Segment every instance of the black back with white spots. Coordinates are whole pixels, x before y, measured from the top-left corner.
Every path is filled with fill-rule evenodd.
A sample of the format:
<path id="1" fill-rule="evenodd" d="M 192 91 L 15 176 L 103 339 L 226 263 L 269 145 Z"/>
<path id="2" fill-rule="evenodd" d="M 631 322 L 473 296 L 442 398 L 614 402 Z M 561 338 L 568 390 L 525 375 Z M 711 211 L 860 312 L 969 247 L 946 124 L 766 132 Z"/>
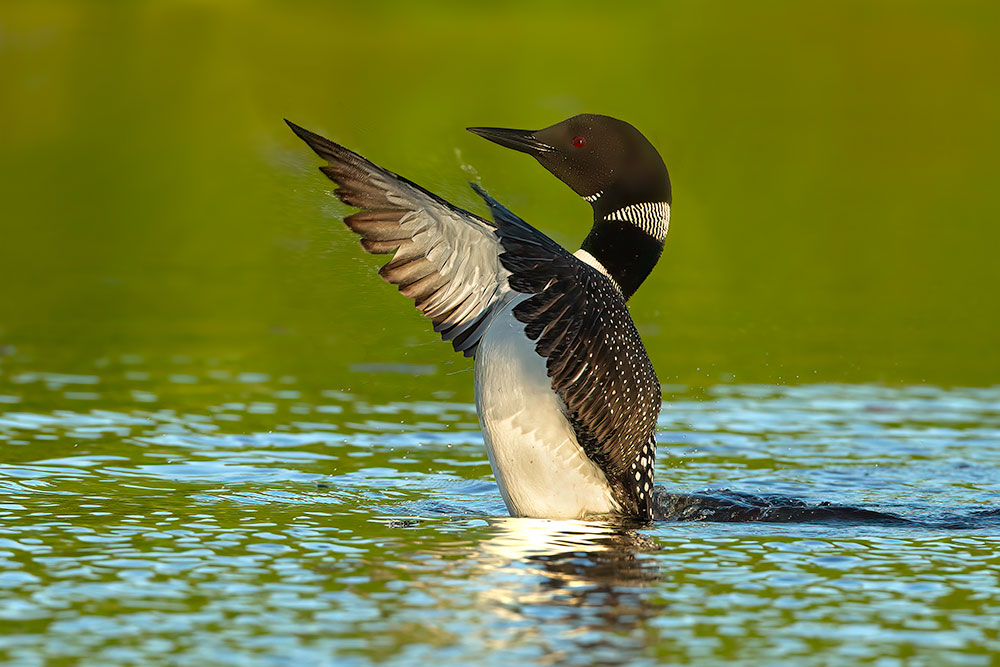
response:
<path id="1" fill-rule="evenodd" d="M 509 283 L 512 290 L 533 295 L 513 309 L 515 317 L 526 325 L 526 335 L 536 342 L 536 352 L 547 359 L 547 369 L 554 389 L 565 403 L 567 416 L 584 451 L 605 473 L 624 512 L 649 518 L 655 454 L 655 425 L 661 402 L 660 385 L 622 296 L 611 280 L 523 221 L 478 189 L 493 211 L 504 253 L 500 255 L 501 264 L 511 272 Z"/>

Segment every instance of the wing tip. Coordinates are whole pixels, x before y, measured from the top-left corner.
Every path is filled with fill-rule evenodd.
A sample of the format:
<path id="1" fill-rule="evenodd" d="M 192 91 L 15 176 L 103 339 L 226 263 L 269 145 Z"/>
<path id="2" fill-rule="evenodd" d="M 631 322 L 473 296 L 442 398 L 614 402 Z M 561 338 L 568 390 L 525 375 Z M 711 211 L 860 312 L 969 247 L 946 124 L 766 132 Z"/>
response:
<path id="1" fill-rule="evenodd" d="M 333 164 L 342 161 L 347 161 L 352 157 L 360 157 L 339 144 L 300 126 L 285 118 L 284 121 L 293 132 L 303 141 L 320 157 Z"/>
<path id="2" fill-rule="evenodd" d="M 282 118 L 289 128 L 301 139 L 307 143 L 310 143 L 310 138 L 317 135 L 294 123 L 286 118 Z"/>

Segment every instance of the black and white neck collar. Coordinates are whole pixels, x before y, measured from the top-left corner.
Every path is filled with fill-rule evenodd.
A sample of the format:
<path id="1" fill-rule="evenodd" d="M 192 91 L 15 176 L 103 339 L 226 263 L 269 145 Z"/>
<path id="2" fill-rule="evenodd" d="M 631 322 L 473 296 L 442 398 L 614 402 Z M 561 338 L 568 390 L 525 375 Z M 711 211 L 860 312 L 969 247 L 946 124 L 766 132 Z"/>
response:
<path id="1" fill-rule="evenodd" d="M 615 208 L 602 214 L 600 202 L 594 206 L 595 214 L 594 225 L 576 256 L 607 276 L 614 284 L 626 300 L 635 292 L 652 270 L 661 255 L 669 226 L 670 208 L 669 202 L 641 202 Z"/>

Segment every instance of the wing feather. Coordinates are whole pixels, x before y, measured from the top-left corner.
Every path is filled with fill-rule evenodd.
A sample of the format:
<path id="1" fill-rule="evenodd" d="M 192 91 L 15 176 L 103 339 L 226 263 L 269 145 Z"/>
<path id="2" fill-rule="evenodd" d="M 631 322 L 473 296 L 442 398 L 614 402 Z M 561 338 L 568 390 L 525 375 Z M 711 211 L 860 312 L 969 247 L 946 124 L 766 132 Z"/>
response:
<path id="1" fill-rule="evenodd" d="M 370 254 L 396 254 L 378 271 L 383 279 L 397 286 L 401 293 L 413 300 L 417 308 L 434 322 L 434 330 L 466 356 L 473 356 L 494 308 L 508 290 L 507 271 L 498 260 L 502 249 L 495 224 L 453 205 L 406 179 L 378 166 L 359 155 L 334 142 L 286 121 L 291 129 L 318 155 L 328 162 L 319 169 L 338 186 L 335 193 L 342 202 L 363 210 L 344 217 L 345 225 L 360 236 L 363 249 Z"/>

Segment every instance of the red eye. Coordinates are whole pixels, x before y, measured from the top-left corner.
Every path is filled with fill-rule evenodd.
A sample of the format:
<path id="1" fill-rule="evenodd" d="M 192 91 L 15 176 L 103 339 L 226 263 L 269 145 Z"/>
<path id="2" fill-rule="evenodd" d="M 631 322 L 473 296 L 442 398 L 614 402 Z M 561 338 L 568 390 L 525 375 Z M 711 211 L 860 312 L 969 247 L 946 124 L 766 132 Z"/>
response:
<path id="1" fill-rule="evenodd" d="M 583 147 L 586 142 L 585 138 L 582 136 L 576 136 L 573 140 L 573 145 L 578 148 Z"/>

